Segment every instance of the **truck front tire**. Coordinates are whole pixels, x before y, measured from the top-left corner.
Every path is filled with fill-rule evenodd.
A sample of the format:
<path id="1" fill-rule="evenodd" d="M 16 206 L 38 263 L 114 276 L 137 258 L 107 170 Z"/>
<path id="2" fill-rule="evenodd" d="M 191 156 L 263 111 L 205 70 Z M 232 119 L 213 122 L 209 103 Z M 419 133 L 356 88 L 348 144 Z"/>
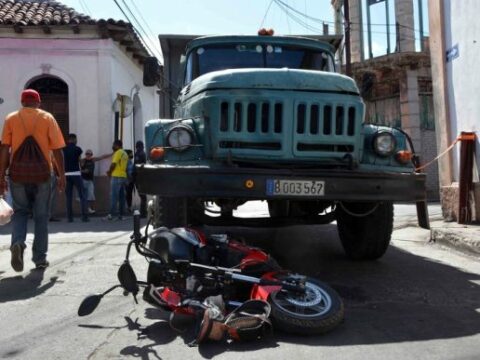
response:
<path id="1" fill-rule="evenodd" d="M 203 209 L 200 209 L 197 203 L 190 199 L 174 197 L 166 197 L 154 196 L 150 205 L 149 203 L 149 215 L 151 223 L 154 228 L 162 227 L 163 226 L 169 228 L 201 225 L 202 221 L 201 217 L 203 213 Z"/>
<path id="2" fill-rule="evenodd" d="M 389 245 L 393 228 L 393 202 L 382 202 L 380 203 L 346 203 L 338 204 L 336 212 L 337 216 L 337 227 L 340 239 L 346 254 L 349 258 L 356 260 L 374 260 L 379 258 L 384 255 Z"/>

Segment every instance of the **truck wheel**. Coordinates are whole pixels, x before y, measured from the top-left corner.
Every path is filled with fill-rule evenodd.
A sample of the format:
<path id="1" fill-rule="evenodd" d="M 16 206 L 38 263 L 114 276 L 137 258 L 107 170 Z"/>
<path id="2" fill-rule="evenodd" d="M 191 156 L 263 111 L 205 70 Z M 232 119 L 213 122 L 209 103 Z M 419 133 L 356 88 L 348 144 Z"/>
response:
<path id="1" fill-rule="evenodd" d="M 168 228 L 181 227 L 195 225 L 201 225 L 201 212 L 196 205 L 195 207 L 192 201 L 186 198 L 175 198 L 154 196 L 151 206 L 150 214 L 152 226 L 156 228 L 163 226 Z"/>
<path id="2" fill-rule="evenodd" d="M 340 203 L 337 207 L 337 227 L 340 239 L 346 254 L 349 258 L 356 260 L 372 260 L 380 258 L 386 251 L 389 245 L 393 228 L 393 202 L 382 202 L 380 203 Z"/>
<path id="3" fill-rule="evenodd" d="M 186 199 L 180 198 L 170 198 L 155 196 L 152 201 L 153 201 L 151 215 L 151 221 L 154 228 L 164 226 L 168 228 L 187 226 Z"/>

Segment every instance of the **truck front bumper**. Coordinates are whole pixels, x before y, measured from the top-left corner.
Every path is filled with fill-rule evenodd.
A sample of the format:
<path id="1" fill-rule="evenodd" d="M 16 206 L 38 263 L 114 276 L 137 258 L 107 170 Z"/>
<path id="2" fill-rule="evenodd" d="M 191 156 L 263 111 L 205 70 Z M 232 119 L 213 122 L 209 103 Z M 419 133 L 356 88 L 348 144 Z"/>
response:
<path id="1" fill-rule="evenodd" d="M 305 169 L 276 169 L 242 168 L 237 167 L 227 168 L 215 168 L 203 166 L 144 165 L 137 167 L 137 184 L 139 192 L 166 197 L 224 198 L 247 199 L 286 199 L 311 200 L 377 201 L 412 202 L 426 201 L 425 180 L 425 174 L 409 173 L 364 172 L 356 171 Z M 297 196 L 293 195 L 277 195 L 273 196 L 267 194 L 267 180 L 295 180 L 324 181 L 324 195 Z"/>

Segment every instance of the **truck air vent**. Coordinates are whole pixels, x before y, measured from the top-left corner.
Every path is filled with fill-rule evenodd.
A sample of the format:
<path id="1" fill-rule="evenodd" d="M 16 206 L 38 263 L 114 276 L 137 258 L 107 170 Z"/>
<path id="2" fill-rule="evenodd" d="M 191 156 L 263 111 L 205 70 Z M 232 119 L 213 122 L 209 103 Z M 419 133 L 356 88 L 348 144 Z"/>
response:
<path id="1" fill-rule="evenodd" d="M 219 128 L 221 132 L 227 132 L 253 134 L 251 133 L 264 134 L 274 133 L 278 134 L 282 133 L 283 127 L 283 103 L 273 103 L 264 101 L 254 102 L 224 102 L 220 103 L 220 115 Z"/>
<path id="2" fill-rule="evenodd" d="M 297 105 L 296 116 L 296 134 L 321 135 L 354 136 L 355 134 L 355 107 L 346 107 L 342 105 L 332 106 L 334 105 L 305 104 L 301 103 Z"/>

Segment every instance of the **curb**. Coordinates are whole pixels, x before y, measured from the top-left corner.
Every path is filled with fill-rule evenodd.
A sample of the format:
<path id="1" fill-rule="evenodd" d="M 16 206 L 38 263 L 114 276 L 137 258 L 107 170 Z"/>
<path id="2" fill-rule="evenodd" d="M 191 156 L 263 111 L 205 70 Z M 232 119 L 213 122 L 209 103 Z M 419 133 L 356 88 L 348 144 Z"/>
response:
<path id="1" fill-rule="evenodd" d="M 453 227 L 444 223 L 442 227 L 432 227 L 431 232 L 431 241 L 454 248 L 461 251 L 477 255 L 480 255 L 480 226 L 475 226 Z"/>

